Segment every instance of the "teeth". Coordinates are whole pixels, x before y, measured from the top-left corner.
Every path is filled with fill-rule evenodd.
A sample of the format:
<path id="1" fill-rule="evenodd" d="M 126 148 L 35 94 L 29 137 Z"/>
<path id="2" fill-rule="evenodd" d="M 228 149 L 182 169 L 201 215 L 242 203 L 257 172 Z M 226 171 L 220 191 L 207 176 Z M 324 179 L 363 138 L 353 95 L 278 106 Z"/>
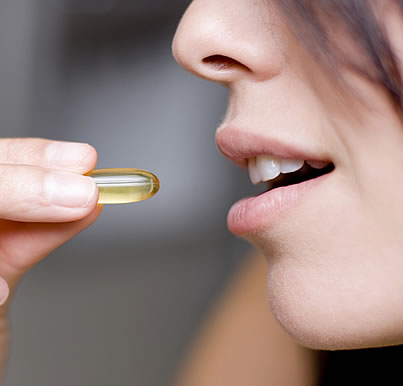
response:
<path id="1" fill-rule="evenodd" d="M 308 165 L 309 165 L 313 168 L 318 169 L 322 169 L 328 165 L 330 164 L 328 162 L 320 161 L 307 161 Z"/>
<path id="2" fill-rule="evenodd" d="M 276 178 L 280 173 L 280 160 L 277 159 L 269 156 L 260 156 L 256 157 L 256 166 L 257 172 L 262 182 L 263 181 L 267 181 Z"/>
<path id="3" fill-rule="evenodd" d="M 257 184 L 261 182 L 269 181 L 274 179 L 281 173 L 290 173 L 298 170 L 302 168 L 304 164 L 304 160 L 290 160 L 282 159 L 282 160 L 269 156 L 262 155 L 255 158 L 248 159 L 248 163 L 249 175 L 251 180 L 253 184 Z"/>
<path id="4" fill-rule="evenodd" d="M 248 161 L 248 165 L 249 175 L 250 179 L 253 184 L 257 184 L 261 182 L 262 181 L 257 171 L 256 164 L 256 158 L 250 158 Z"/>
<path id="5" fill-rule="evenodd" d="M 280 162 L 280 172 L 283 173 L 290 173 L 298 170 L 303 167 L 304 163 L 304 160 L 288 160 L 282 159 Z"/>

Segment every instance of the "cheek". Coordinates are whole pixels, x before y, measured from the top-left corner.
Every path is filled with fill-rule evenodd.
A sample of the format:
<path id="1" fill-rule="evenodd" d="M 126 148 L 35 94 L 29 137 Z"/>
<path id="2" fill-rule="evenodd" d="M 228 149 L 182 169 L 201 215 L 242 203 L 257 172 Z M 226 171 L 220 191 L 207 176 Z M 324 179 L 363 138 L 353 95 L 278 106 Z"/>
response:
<path id="1" fill-rule="evenodd" d="M 269 265 L 268 288 L 269 302 L 274 314 L 280 323 L 300 344 L 317 349 L 346 349 L 397 344 L 403 342 L 403 239 L 395 227 L 394 234 L 380 224 L 387 222 L 384 217 L 388 215 L 380 210 L 378 218 L 357 192 L 347 191 L 343 193 L 337 192 L 326 207 L 316 207 L 310 216 L 296 213 L 294 218 L 308 218 L 303 227 L 297 220 L 291 220 L 275 229 L 252 237 L 254 243 L 264 252 Z"/>

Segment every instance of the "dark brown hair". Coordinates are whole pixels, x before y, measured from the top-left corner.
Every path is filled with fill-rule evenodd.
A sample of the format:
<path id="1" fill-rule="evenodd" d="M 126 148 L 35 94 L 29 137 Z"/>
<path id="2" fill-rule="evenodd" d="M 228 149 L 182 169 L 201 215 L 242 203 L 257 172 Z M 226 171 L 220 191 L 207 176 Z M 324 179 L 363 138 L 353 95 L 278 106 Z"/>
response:
<path id="1" fill-rule="evenodd" d="M 396 6 L 396 11 L 403 14 L 403 0 L 277 0 L 278 5 L 290 25 L 305 47 L 327 65 L 341 60 L 353 68 L 368 79 L 381 85 L 386 89 L 396 107 L 403 113 L 403 87 L 402 74 L 399 69 L 398 59 L 392 48 L 382 21 L 375 10 L 375 5 L 382 5 Z M 332 26 L 342 27 L 352 39 L 355 45 L 364 55 L 369 66 L 364 66 L 347 57 L 336 44 L 337 36 L 332 36 Z M 403 35 L 402 37 L 402 50 L 403 48 Z"/>

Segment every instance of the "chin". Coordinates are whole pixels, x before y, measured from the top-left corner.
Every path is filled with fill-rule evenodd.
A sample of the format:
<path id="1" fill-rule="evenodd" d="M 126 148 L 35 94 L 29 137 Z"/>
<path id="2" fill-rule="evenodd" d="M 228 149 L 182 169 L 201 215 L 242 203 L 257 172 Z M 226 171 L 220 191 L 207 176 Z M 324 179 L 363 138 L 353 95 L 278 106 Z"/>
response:
<path id="1" fill-rule="evenodd" d="M 403 340 L 403 304 L 397 307 L 398 302 L 402 300 L 399 295 L 392 301 L 388 293 L 374 291 L 368 285 L 368 281 L 363 282 L 356 278 L 350 286 L 345 276 L 340 277 L 333 270 L 329 272 L 318 270 L 317 266 L 301 268 L 295 261 L 286 259 L 278 261 L 270 261 L 268 280 L 268 296 L 269 304 L 275 317 L 286 332 L 299 344 L 309 348 L 321 350 L 335 350 L 356 349 L 387 346 L 402 344 Z"/>

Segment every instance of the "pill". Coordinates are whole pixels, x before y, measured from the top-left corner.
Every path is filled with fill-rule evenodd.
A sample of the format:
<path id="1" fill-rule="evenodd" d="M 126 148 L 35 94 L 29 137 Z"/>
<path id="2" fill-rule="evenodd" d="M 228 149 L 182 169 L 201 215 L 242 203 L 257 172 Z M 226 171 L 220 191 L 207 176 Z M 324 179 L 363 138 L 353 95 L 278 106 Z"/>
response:
<path id="1" fill-rule="evenodd" d="M 153 174 L 144 170 L 128 168 L 111 168 L 109 169 L 97 169 L 87 174 L 95 180 L 99 190 L 99 198 L 98 203 L 103 204 L 117 204 L 130 203 L 148 199 L 157 193 L 159 189 L 159 179 Z"/>

